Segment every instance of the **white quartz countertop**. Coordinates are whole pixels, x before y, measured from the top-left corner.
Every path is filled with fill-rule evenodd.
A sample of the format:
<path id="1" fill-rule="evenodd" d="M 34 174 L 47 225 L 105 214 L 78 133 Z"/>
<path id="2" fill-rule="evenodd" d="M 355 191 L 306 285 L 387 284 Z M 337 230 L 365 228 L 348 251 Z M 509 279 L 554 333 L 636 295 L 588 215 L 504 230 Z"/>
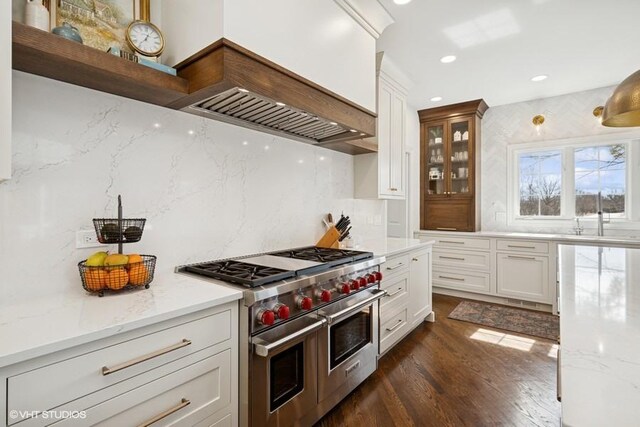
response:
<path id="1" fill-rule="evenodd" d="M 640 422 L 640 249 L 594 246 L 560 245 L 560 301 L 562 421 L 564 426 L 580 427 L 599 426 L 637 426 Z"/>
<path id="2" fill-rule="evenodd" d="M 377 256 L 391 256 L 397 254 L 424 247 L 431 246 L 435 241 L 431 240 L 423 241 L 419 239 L 409 238 L 395 238 L 390 237 L 378 239 L 367 240 L 358 246 L 357 250 L 373 252 Z"/>
<path id="3" fill-rule="evenodd" d="M 150 288 L 117 294 L 108 294 L 101 298 L 87 293 L 78 284 L 78 291 L 32 300 L 21 304 L 5 306 L 0 309 L 0 368 L 12 364 L 141 327 L 229 302 L 241 299 L 243 291 L 197 278 L 168 271 L 164 273 L 157 272 Z"/>
<path id="4" fill-rule="evenodd" d="M 624 237 L 626 236 L 608 236 L 560 234 L 533 233 L 527 232 L 513 232 L 491 231 L 465 232 L 438 231 L 432 230 L 419 230 L 414 233 L 419 236 L 435 236 L 439 235 L 446 236 L 476 237 L 499 238 L 506 238 L 532 240 L 549 240 L 566 244 L 576 244 L 581 245 L 585 244 L 606 245 L 626 246 L 633 247 L 640 247 L 640 237 L 636 236 Z"/>

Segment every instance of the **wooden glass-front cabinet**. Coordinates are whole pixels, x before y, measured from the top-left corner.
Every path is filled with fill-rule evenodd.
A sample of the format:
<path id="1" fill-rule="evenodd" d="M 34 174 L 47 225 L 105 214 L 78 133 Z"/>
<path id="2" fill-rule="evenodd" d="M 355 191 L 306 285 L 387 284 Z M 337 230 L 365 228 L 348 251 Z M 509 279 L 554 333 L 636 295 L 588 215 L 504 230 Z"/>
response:
<path id="1" fill-rule="evenodd" d="M 421 126 L 421 228 L 432 230 L 459 231 L 476 231 L 479 227 L 479 197 L 478 190 L 480 167 L 480 120 L 488 107 L 482 99 L 463 103 L 419 111 Z"/>

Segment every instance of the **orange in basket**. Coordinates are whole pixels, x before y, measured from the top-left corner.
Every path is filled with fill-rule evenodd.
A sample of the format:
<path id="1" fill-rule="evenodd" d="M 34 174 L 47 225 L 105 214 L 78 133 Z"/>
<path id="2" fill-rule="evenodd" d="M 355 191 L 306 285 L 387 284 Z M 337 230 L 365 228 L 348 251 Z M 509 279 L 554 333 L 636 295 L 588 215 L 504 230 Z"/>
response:
<path id="1" fill-rule="evenodd" d="M 127 273 L 124 268 L 120 267 L 121 268 L 115 268 L 111 270 L 107 273 L 107 280 L 106 282 L 108 287 L 113 290 L 119 290 L 125 287 L 129 281 L 129 277 Z"/>
<path id="2" fill-rule="evenodd" d="M 85 284 L 87 289 L 91 291 L 99 291 L 105 288 L 107 284 L 107 274 L 104 270 L 100 269 L 89 269 L 85 271 Z"/>
<path id="3" fill-rule="evenodd" d="M 147 281 L 149 277 L 149 272 L 143 264 L 138 264 L 130 266 L 129 275 L 129 283 L 133 285 L 138 285 L 136 286 L 144 285 Z"/>

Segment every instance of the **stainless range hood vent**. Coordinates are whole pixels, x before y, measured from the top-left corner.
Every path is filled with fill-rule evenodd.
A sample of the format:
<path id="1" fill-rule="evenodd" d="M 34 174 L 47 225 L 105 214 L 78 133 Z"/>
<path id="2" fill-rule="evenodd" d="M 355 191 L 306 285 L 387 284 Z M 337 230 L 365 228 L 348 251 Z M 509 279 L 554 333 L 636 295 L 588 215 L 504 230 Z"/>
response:
<path id="1" fill-rule="evenodd" d="M 346 136 L 352 135 L 351 131 L 339 124 L 239 88 L 233 88 L 190 106 L 185 109 L 202 116 L 214 116 L 219 120 L 246 127 L 279 135 L 283 134 L 288 137 L 316 144 L 328 138 L 337 137 L 342 134 Z"/>

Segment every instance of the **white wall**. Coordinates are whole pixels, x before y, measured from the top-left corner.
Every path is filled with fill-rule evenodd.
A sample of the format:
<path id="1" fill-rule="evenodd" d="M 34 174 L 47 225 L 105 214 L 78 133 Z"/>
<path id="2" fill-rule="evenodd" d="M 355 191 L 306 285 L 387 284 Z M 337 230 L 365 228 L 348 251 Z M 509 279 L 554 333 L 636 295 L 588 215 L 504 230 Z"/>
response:
<path id="1" fill-rule="evenodd" d="M 125 251 L 158 255 L 158 269 L 170 271 L 175 265 L 315 243 L 323 232 L 321 218 L 329 211 L 338 216 L 342 210 L 353 219 L 353 235 L 366 239 L 385 236 L 385 225 L 375 225 L 375 217 L 386 223 L 384 201 L 353 200 L 353 160 L 351 156 L 278 137 L 14 71 L 13 94 L 14 178 L 0 184 L 0 305 L 63 291 L 82 292 L 76 264 L 97 249 L 75 250 L 75 231 L 92 228 L 91 218 L 116 215 L 117 194 L 122 194 L 126 217 L 146 217 L 148 221 L 142 241 L 126 247 Z M 68 280 L 64 288 L 52 288 L 50 277 L 63 277 Z"/>
<path id="2" fill-rule="evenodd" d="M 12 3 L 3 1 L 0 5 L 0 94 L 2 94 L 0 101 L 0 181 L 9 178 L 11 173 L 11 25 Z"/>
<path id="3" fill-rule="evenodd" d="M 526 224 L 516 227 L 509 227 L 507 223 L 507 145 L 513 144 L 597 135 L 626 132 L 630 129 L 613 129 L 602 126 L 592 114 L 593 108 L 604 104 L 613 91 L 613 86 L 554 97 L 525 102 L 493 107 L 487 111 L 482 122 L 482 186 L 481 190 L 482 204 L 482 230 L 501 230 L 537 231 L 566 233 L 570 231 L 570 227 L 561 228 L 532 226 Z M 530 120 L 537 114 L 543 114 L 546 119 L 539 136 Z"/>

